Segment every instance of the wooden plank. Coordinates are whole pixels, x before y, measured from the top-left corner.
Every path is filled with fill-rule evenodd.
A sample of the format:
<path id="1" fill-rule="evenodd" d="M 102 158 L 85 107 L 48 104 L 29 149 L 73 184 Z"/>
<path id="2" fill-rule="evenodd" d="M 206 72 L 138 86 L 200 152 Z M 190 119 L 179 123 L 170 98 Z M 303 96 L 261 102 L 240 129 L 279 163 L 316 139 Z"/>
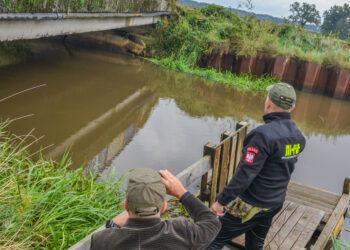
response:
<path id="1" fill-rule="evenodd" d="M 313 214 L 314 209 L 310 207 L 306 207 L 306 208 L 303 214 L 300 219 L 291 231 L 283 243 L 281 244 L 280 249 L 291 249 L 303 231 L 307 226 L 310 222 L 314 220 L 315 214 Z"/>
<path id="2" fill-rule="evenodd" d="M 244 129 L 241 129 L 242 127 L 243 127 L 241 123 L 238 123 L 236 126 L 236 130 L 240 129 L 240 130 L 237 135 L 236 152 L 235 157 L 234 172 L 235 172 L 239 164 L 242 154 L 243 144 L 244 138 L 246 134 L 246 126 Z"/>
<path id="3" fill-rule="evenodd" d="M 286 197 L 287 200 L 290 200 L 294 202 L 300 203 L 300 204 L 316 208 L 324 211 L 327 213 L 331 213 L 335 209 L 336 203 L 333 207 L 333 205 L 324 203 L 321 201 L 309 198 L 309 197 L 294 193 L 288 193 Z"/>
<path id="4" fill-rule="evenodd" d="M 323 222 L 327 223 L 330 216 L 334 209 L 329 208 L 321 206 L 317 204 L 312 203 L 304 200 L 299 199 L 299 198 L 297 199 L 293 197 L 288 196 L 285 198 L 293 202 L 306 206 L 320 210 L 325 212 L 324 216 L 322 220 Z"/>
<path id="5" fill-rule="evenodd" d="M 292 248 L 290 249 L 295 250 L 299 250 L 305 248 L 306 244 L 307 245 L 318 226 L 324 214 L 324 212 L 320 210 L 314 209 L 313 209 L 312 213 L 311 211 L 312 218 L 307 225 L 303 228 L 301 233 L 295 242 Z"/>
<path id="6" fill-rule="evenodd" d="M 208 191 L 207 187 L 208 183 L 208 173 L 206 173 L 202 176 L 201 181 L 200 195 L 199 196 L 200 200 L 204 202 L 208 200 Z"/>
<path id="7" fill-rule="evenodd" d="M 205 156 L 178 174 L 177 177 L 182 183 L 185 187 L 190 185 L 191 184 L 203 175 L 208 172 L 211 166 L 211 156 Z"/>
<path id="8" fill-rule="evenodd" d="M 320 250 L 325 248 L 332 233 L 340 219 L 344 214 L 347 208 L 349 203 L 350 197 L 348 194 L 343 194 L 336 207 L 332 214 L 323 230 L 318 238 L 318 239 L 315 244 L 313 249 L 316 250 Z"/>
<path id="9" fill-rule="evenodd" d="M 227 183 L 231 180 L 234 173 L 235 165 L 236 152 L 237 142 L 237 134 L 233 135 L 232 135 L 230 143 L 231 145 L 230 150 L 229 167 L 228 174 Z"/>
<path id="10" fill-rule="evenodd" d="M 233 239 L 232 242 L 237 245 L 242 246 L 244 247 L 245 245 L 245 235 L 244 233 L 239 236 Z"/>
<path id="11" fill-rule="evenodd" d="M 295 203 L 291 202 L 286 208 L 274 222 L 270 228 L 270 229 L 265 240 L 267 246 L 270 243 L 275 236 L 280 230 L 283 226 L 289 219 L 289 218 L 294 212 L 297 208 L 299 206 Z"/>
<path id="12" fill-rule="evenodd" d="M 269 245 L 271 249 L 278 249 L 280 246 L 285 240 L 288 235 L 292 230 L 304 213 L 307 207 L 302 205 L 298 205 L 297 209 L 292 213 L 287 222 L 283 225 L 279 231 L 274 237 L 268 245 Z"/>
<path id="13" fill-rule="evenodd" d="M 217 189 L 217 183 L 219 175 L 219 166 L 220 160 L 221 146 L 214 148 L 214 151 L 212 163 L 212 177 L 210 191 L 209 206 L 214 203 L 216 199 Z"/>
<path id="14" fill-rule="evenodd" d="M 222 145 L 222 149 L 220 161 L 220 172 L 218 182 L 218 188 L 217 192 L 221 192 L 226 185 L 227 181 L 228 171 L 229 155 L 230 145 L 230 140 L 226 140 L 224 144 Z M 224 134 L 221 135 L 221 140 L 225 139 Z"/>
<path id="15" fill-rule="evenodd" d="M 278 218 L 283 212 L 286 208 L 288 205 L 289 207 L 290 201 L 288 201 L 286 200 L 283 205 L 283 206 L 279 212 L 274 216 L 271 224 L 272 224 L 274 223 L 277 218 L 278 220 Z"/>
<path id="16" fill-rule="evenodd" d="M 292 181 L 291 181 L 288 186 L 287 193 L 300 194 L 301 196 L 308 197 L 315 200 L 323 201 L 324 203 L 334 205 L 334 208 L 338 202 L 340 198 L 339 194 L 334 193 L 324 190 L 306 185 Z"/>
<path id="17" fill-rule="evenodd" d="M 248 124 L 249 126 L 249 123 L 241 121 L 242 122 L 237 123 L 236 126 L 236 131 L 232 133 L 232 137 L 233 136 L 244 130 L 246 132 L 244 132 L 246 135 Z M 220 146 L 222 146 L 225 141 L 230 139 L 227 138 L 225 139 L 218 144 L 217 147 Z"/>
<path id="18" fill-rule="evenodd" d="M 344 181 L 343 190 L 343 194 L 350 194 L 349 192 L 350 186 L 350 178 L 345 178 Z"/>

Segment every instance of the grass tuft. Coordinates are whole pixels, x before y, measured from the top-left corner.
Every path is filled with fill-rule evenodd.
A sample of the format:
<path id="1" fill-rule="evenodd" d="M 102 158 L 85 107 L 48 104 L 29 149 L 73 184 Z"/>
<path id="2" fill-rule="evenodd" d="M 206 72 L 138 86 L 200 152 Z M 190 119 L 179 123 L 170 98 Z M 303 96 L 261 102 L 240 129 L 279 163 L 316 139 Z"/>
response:
<path id="1" fill-rule="evenodd" d="M 26 137 L 18 137 L 4 130 L 5 125 L 1 124 L 0 129 L 0 247 L 6 249 L 30 248 L 35 249 L 65 249 L 77 242 L 99 227 L 108 219 L 122 211 L 121 203 L 124 195 L 120 191 L 118 182 L 95 182 L 93 175 L 83 176 L 83 168 L 67 171 L 71 161 L 67 153 L 59 163 L 51 160 L 46 160 L 41 157 L 37 160 L 30 159 L 26 144 Z"/>

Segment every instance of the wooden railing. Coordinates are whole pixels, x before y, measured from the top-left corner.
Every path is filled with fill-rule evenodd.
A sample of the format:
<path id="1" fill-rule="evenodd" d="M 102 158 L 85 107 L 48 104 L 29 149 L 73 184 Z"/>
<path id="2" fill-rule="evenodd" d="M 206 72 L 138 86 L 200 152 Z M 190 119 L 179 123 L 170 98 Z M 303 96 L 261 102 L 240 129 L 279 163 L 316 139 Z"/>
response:
<path id="1" fill-rule="evenodd" d="M 203 153 L 204 157 L 192 165 L 179 174 L 177 176 L 185 186 L 192 184 L 195 180 L 201 177 L 200 199 L 203 201 L 209 201 L 209 205 L 215 202 L 216 194 L 222 191 L 222 190 L 232 177 L 238 166 L 241 156 L 244 138 L 247 133 L 248 123 L 246 122 L 241 122 L 236 125 L 236 132 L 224 132 L 221 136 L 221 142 L 217 145 L 208 142 L 204 147 Z"/>

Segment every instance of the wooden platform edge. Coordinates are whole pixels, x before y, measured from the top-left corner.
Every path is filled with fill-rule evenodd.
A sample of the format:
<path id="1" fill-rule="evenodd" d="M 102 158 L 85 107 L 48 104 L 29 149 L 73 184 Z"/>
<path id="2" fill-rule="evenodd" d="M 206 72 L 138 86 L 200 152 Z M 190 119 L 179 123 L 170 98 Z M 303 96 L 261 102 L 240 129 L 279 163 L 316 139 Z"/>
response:
<path id="1" fill-rule="evenodd" d="M 326 246 L 332 233 L 336 226 L 339 221 L 346 211 L 348 207 L 350 199 L 350 195 L 348 194 L 343 194 L 340 199 L 336 207 L 328 221 L 323 230 L 319 236 L 313 248 L 313 250 L 323 250 Z"/>

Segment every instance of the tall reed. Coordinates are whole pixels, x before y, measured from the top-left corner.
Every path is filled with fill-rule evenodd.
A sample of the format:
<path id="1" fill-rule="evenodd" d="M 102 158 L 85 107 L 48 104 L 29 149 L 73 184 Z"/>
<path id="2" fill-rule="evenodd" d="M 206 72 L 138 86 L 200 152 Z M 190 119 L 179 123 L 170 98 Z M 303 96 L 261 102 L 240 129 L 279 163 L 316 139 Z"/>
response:
<path id="1" fill-rule="evenodd" d="M 120 181 L 95 182 L 92 175 L 83 176 L 82 168 L 67 171 L 71 162 L 67 152 L 60 162 L 45 159 L 41 156 L 36 160 L 32 160 L 28 151 L 30 135 L 19 137 L 5 131 L 6 124 L 0 124 L 0 131 L 0 248 L 7 249 L 65 249 L 77 242 L 100 226 L 109 218 L 119 213 L 122 209 L 120 205 L 123 199 L 123 194 L 120 190 Z"/>

